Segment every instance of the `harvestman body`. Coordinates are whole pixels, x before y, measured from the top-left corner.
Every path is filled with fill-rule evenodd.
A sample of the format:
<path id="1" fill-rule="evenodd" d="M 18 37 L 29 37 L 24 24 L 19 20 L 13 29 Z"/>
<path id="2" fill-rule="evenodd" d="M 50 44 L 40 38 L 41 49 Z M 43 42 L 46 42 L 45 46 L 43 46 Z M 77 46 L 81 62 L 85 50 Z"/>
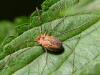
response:
<path id="1" fill-rule="evenodd" d="M 50 36 L 46 34 L 42 34 L 44 35 L 41 35 L 36 38 L 36 42 L 37 42 L 45 48 L 50 51 L 57 52 L 58 52 L 63 49 L 62 42 L 57 38 L 53 36 Z"/>

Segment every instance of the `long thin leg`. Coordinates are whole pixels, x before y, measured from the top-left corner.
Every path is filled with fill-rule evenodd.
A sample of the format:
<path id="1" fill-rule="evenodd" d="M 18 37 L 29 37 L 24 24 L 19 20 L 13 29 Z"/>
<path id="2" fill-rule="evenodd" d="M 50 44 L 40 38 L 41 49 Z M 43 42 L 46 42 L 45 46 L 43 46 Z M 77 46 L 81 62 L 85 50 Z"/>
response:
<path id="1" fill-rule="evenodd" d="M 45 49 L 44 47 L 45 53 L 46 62 L 41 72 L 41 75 L 43 75 L 43 73 L 48 63 L 47 60 L 48 62 L 48 55 L 46 47 Z"/>
<path id="2" fill-rule="evenodd" d="M 39 10 L 36 6 L 36 11 L 38 15 L 40 23 L 41 22 L 42 24 L 41 14 L 40 16 Z M 42 34 L 43 30 L 42 32 L 43 29 L 41 24 L 40 30 L 40 34 Z"/>
<path id="3" fill-rule="evenodd" d="M 73 54 L 73 66 L 72 75 L 73 75 L 73 74 L 75 71 L 75 60 L 76 54 L 75 56 L 76 52 L 74 49 Z M 80 40 L 81 36 L 81 33 L 75 46 L 76 47 L 77 46 Z"/>
<path id="4" fill-rule="evenodd" d="M 76 54 L 76 50 L 75 49 L 79 42 L 81 35 L 80 35 L 76 44 L 74 48 L 72 48 L 66 44 L 65 45 L 71 50 L 73 54 L 73 58 L 72 65 L 73 66 L 72 69 L 72 75 L 73 75 L 73 74 L 75 71 L 75 59 L 76 55 L 74 54 Z"/>

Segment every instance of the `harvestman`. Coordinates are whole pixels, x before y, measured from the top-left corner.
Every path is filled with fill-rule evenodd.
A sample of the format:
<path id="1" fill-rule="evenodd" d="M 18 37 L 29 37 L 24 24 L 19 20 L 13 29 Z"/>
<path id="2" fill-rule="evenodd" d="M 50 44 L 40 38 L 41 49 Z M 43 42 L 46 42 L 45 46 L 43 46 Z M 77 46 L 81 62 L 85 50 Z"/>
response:
<path id="1" fill-rule="evenodd" d="M 56 53 L 57 52 L 62 52 L 64 48 L 63 49 L 63 45 L 62 41 L 61 41 L 56 37 L 52 36 L 54 35 L 46 34 L 47 31 L 44 32 L 46 33 L 42 33 L 42 25 L 41 27 L 41 35 L 37 37 L 35 41 L 43 47 L 44 47 L 44 49 L 46 53 L 46 65 L 47 63 L 47 56 L 48 58 L 47 51 L 48 51 Z M 66 44 L 67 47 L 72 50 L 74 54 L 73 61 L 73 66 L 72 75 L 74 71 L 75 71 L 74 68 L 75 52 L 71 47 L 70 47 Z M 51 32 L 54 31 L 57 26 L 61 24 L 59 23 L 62 23 L 63 22 L 65 17 L 62 18 L 64 19 L 60 20 L 62 21 L 58 23 L 55 28 L 51 30 Z M 43 71 L 42 70 L 41 75 L 42 75 L 43 72 L 45 67 L 47 66 L 44 66 Z M 39 17 L 39 20 L 41 20 L 41 17 Z M 38 9 L 36 9 L 37 11 L 38 13 Z M 39 12 L 38 15 L 40 15 Z M 61 34 L 60 31 L 59 33 Z M 50 25 L 51 25 L 51 24 L 50 23 Z M 52 26 L 51 27 L 52 29 Z M 79 39 L 80 39 L 80 38 L 79 37 Z"/>
<path id="2" fill-rule="evenodd" d="M 52 35 L 45 33 L 47 32 L 43 33 L 42 32 L 42 27 L 41 25 L 41 30 L 40 31 L 41 35 L 36 38 L 35 41 L 36 42 L 42 46 L 42 48 L 43 46 L 46 53 L 46 62 L 45 67 L 44 67 L 42 72 L 40 73 L 42 74 L 46 66 L 47 62 L 47 56 L 48 58 L 47 51 L 48 51 L 56 53 L 62 52 L 64 50 L 62 41 L 61 41 L 56 37 Z M 73 65 L 73 71 L 71 72 L 74 72 L 74 64 L 75 56 L 75 52 L 71 47 L 66 44 L 67 47 L 73 51 L 74 51 Z M 59 23 L 62 23 L 63 22 L 65 17 L 63 17 L 63 19 L 58 23 L 54 29 L 51 30 L 54 31 L 57 26 L 61 24 Z M 40 15 L 38 10 L 36 7 L 36 10 L 38 14 L 39 15 Z M 41 17 L 39 17 L 39 20 L 41 20 Z M 9 58 L 7 62 L 8 64 L 9 62 Z M 60 31 L 59 33 L 61 34 Z M 51 24 L 50 23 L 50 25 L 51 25 Z M 51 27 L 52 29 L 52 26 Z M 64 33 L 63 32 L 63 34 L 64 34 Z"/>

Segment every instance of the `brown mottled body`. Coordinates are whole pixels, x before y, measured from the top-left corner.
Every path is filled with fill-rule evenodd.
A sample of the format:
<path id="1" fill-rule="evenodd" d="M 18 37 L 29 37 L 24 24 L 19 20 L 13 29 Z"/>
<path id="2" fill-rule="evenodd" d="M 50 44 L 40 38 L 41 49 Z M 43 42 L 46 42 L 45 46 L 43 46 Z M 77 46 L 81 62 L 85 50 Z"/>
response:
<path id="1" fill-rule="evenodd" d="M 42 34 L 44 35 L 39 35 L 41 36 L 37 37 L 36 41 L 41 45 L 50 51 L 51 51 L 57 52 L 62 49 L 62 42 L 60 40 L 53 36 L 48 36 L 50 35 Z"/>

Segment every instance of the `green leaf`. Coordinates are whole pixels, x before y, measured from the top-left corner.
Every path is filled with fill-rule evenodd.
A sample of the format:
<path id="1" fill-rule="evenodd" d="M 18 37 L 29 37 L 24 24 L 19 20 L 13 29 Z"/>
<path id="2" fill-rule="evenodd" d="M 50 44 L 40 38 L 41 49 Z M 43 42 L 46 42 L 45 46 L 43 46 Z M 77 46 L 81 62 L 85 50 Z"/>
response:
<path id="1" fill-rule="evenodd" d="M 48 10 L 49 7 L 55 3 L 61 0 L 45 0 L 42 4 L 42 9 L 44 10 Z"/>
<path id="2" fill-rule="evenodd" d="M 50 6 L 48 10 L 46 11 L 41 12 L 43 13 L 39 13 L 42 15 L 36 16 L 32 16 L 31 18 L 31 22 L 30 22 L 33 27 L 36 26 L 38 26 L 42 24 L 53 20 L 67 16 L 71 16 L 79 14 L 83 14 L 94 13 L 99 14 L 100 10 L 100 4 L 99 6 L 100 2 L 99 0 L 61 0 L 57 2 Z M 95 6 L 96 4 L 96 8 Z"/>
<path id="3" fill-rule="evenodd" d="M 42 28 L 44 28 L 42 32 L 45 33 L 45 31 L 48 31 L 48 33 L 51 32 L 51 34 L 57 37 L 61 40 L 64 40 L 69 38 L 80 33 L 81 32 L 85 29 L 87 28 L 96 22 L 97 22 L 100 17 L 98 15 L 90 14 L 91 15 L 85 14 L 87 15 L 81 15 L 70 17 L 59 19 L 52 22 L 47 23 L 43 25 Z M 1 59 L 7 55 L 16 51 L 27 46 L 28 44 L 28 46 L 32 46 L 34 45 L 34 41 L 41 33 L 40 34 L 40 29 L 41 27 L 37 27 L 35 28 L 34 28 L 25 32 L 21 35 L 10 42 L 11 43 L 6 44 L 3 51 L 0 55 L 0 57 Z M 50 23 L 51 25 L 53 29 L 52 31 L 49 27 L 50 27 Z M 64 35 L 60 36 L 60 35 L 64 33 Z M 81 20 L 82 18 L 82 21 L 79 22 L 79 20 Z M 59 24 L 60 22 L 60 26 Z M 29 44 L 30 43 L 32 44 Z"/>
<path id="4" fill-rule="evenodd" d="M 30 27 L 27 31 L 22 30 L 21 32 L 19 29 L 18 33 L 22 32 L 21 33 L 20 35 L 8 43 L 7 43 L 3 46 L 2 51 L 0 54 L 0 75 L 99 75 L 100 73 L 99 68 L 100 70 L 100 34 L 99 36 L 100 30 L 100 4 L 99 6 L 100 0 L 61 0 L 53 2 L 49 0 L 46 1 L 50 1 L 50 3 L 47 3 L 46 7 L 44 7 L 44 10 L 42 8 L 42 12 L 33 14 L 31 18 L 30 19 L 30 25 L 33 27 Z M 48 53 L 45 52 L 45 48 L 38 46 L 39 44 L 35 42 L 35 39 L 42 34 L 44 34 L 45 33 L 54 36 L 62 41 L 64 49 L 64 52 L 59 54 L 51 53 L 48 52 Z M 21 23 L 24 25 L 25 21 L 21 20 L 23 21 L 19 22 L 17 22 L 21 27 Z M 46 2 L 45 0 L 44 4 L 45 6 L 45 2 Z M 46 11 L 43 11 L 45 10 L 46 8 Z M 95 5 L 95 9 L 94 7 Z"/>
<path id="5" fill-rule="evenodd" d="M 27 64 L 28 64 L 37 57 L 44 52 L 39 50 L 43 49 L 40 47 L 33 47 L 31 48 L 27 48 L 23 49 L 18 52 L 17 52 L 12 55 L 7 57 L 9 60 L 5 59 L 1 60 L 3 61 L 7 64 L 5 64 L 5 66 L 10 65 L 6 68 L 7 67 L 2 67 L 4 68 L 0 71 L 0 75 L 4 74 L 5 75 L 10 75 L 17 70 L 21 68 Z M 2 64 L 1 62 L 0 64 Z M 8 63 L 6 63 L 6 62 L 7 62 Z M 18 63 L 19 63 L 19 64 L 18 65 Z"/>
<path id="6" fill-rule="evenodd" d="M 0 51 L 4 45 L 8 43 L 17 36 L 17 34 L 14 26 L 13 23 L 6 21 L 1 21 L 0 24 Z"/>
<path id="7" fill-rule="evenodd" d="M 90 75 L 97 75 L 95 72 L 95 74 L 91 72 L 91 70 L 89 71 L 89 66 L 92 66 L 92 68 L 94 63 L 94 66 L 97 62 L 98 66 L 100 62 L 100 43 L 99 45 L 100 41 L 99 39 L 100 35 L 99 37 L 100 29 L 100 22 L 97 22 L 96 24 L 91 27 L 80 34 L 81 35 L 80 38 L 79 42 L 78 39 L 79 36 L 74 37 L 64 42 L 64 44 L 67 44 L 66 43 L 75 51 L 74 66 L 75 72 L 74 70 L 73 75 L 75 74 L 76 75 L 82 75 L 80 74 L 83 70 L 84 71 L 83 74 L 83 75 L 87 75 L 85 74 L 84 73 L 85 72 L 84 69 L 86 69 L 90 72 Z M 73 51 L 70 50 L 66 45 L 64 45 L 65 51 L 65 52 L 59 55 L 48 54 L 47 65 L 46 63 L 46 59 L 45 55 L 46 54 L 42 55 L 33 61 L 33 62 L 22 69 L 16 72 L 14 75 L 22 75 L 22 74 L 26 75 L 30 74 L 29 75 L 35 74 L 33 75 L 38 75 L 42 73 L 42 71 L 43 71 L 43 75 L 71 75 L 73 68 L 73 53 L 74 55 Z M 98 69 L 95 71 L 98 72 L 96 71 L 100 69 Z M 45 67 L 44 71 L 43 69 Z M 96 68 L 95 66 L 93 67 Z M 100 68 L 99 66 L 97 67 Z M 46 64 L 46 67 L 45 66 Z"/>
<path id="8" fill-rule="evenodd" d="M 75 5 L 78 1 L 79 0 L 61 0 L 59 1 L 50 7 L 49 8 L 47 11 L 42 11 L 44 12 L 40 13 L 42 15 L 36 16 L 32 16 L 31 19 L 31 25 L 36 26 L 38 26 L 42 24 L 53 20 L 56 19 L 66 16 L 68 15 L 64 14 L 66 15 L 62 15 L 62 11 L 66 12 L 64 11 L 66 10 L 62 10 L 65 9 L 66 7 L 66 9 Z M 35 22 L 35 23 L 34 24 L 34 22 Z"/>
<path id="9" fill-rule="evenodd" d="M 16 30 L 19 35 L 31 28 L 30 23 L 30 19 L 27 17 L 18 17 L 20 18 L 16 18 L 14 23 L 16 26 Z"/>

